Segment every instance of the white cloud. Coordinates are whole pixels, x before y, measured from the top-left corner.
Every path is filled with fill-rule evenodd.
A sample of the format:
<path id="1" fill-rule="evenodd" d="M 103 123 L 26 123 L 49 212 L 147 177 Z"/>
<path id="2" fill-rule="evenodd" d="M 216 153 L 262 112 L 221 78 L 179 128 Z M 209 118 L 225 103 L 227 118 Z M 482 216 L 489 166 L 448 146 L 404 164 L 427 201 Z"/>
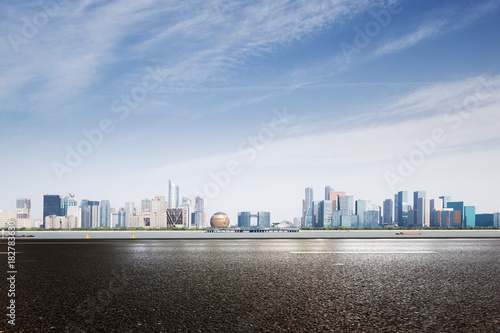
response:
<path id="1" fill-rule="evenodd" d="M 395 39 L 387 41 L 373 52 L 372 57 L 378 57 L 397 52 L 401 50 L 409 48 L 425 40 L 443 35 L 466 27 L 483 17 L 490 14 L 498 8 L 499 2 L 496 0 L 486 2 L 477 4 L 463 8 L 459 8 L 458 5 L 450 7 L 446 5 L 428 14 L 429 18 L 419 26 L 415 28 L 415 30 Z"/>

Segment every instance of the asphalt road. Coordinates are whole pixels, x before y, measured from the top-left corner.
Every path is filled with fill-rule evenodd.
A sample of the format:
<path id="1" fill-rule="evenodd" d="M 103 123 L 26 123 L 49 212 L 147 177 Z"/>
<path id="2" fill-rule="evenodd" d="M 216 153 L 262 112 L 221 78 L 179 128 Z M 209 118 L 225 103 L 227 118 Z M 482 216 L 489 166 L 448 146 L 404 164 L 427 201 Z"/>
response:
<path id="1" fill-rule="evenodd" d="M 0 288 L 4 313 L 0 331 L 11 332 L 278 332 L 354 331 L 365 332 L 500 332 L 500 240 L 431 240 L 134 240 L 77 240 L 64 241 L 16 240 L 16 326 L 7 323 L 7 296 L 9 285 L 5 279 Z M 0 242 L 2 265 L 7 272 L 7 244 Z"/>

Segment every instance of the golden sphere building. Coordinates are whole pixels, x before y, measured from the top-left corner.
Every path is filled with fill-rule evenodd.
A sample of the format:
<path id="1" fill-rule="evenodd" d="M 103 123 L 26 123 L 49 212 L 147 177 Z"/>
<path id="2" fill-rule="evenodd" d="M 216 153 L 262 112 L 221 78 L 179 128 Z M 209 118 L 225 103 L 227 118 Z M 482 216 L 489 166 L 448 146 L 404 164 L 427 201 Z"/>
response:
<path id="1" fill-rule="evenodd" d="M 229 223 L 230 223 L 229 217 L 225 213 L 221 212 L 217 212 L 211 217 L 210 222 L 211 227 L 216 228 L 225 228 L 229 227 Z"/>

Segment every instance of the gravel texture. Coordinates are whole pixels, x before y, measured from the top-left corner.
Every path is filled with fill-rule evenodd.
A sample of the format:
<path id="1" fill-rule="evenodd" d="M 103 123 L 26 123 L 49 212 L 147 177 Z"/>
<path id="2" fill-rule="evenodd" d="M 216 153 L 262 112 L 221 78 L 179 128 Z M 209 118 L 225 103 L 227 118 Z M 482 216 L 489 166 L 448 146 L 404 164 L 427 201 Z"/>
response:
<path id="1" fill-rule="evenodd" d="M 95 240 L 63 241 L 17 240 L 17 256 L 16 305 L 16 325 L 13 329 L 4 318 L 0 324 L 0 331 L 9 332 L 294 332 L 500 332 L 500 240 L 487 240 L 153 240 Z M 7 295 L 7 282 L 0 286 L 1 295 Z M 6 267 L 6 255 L 1 255 L 3 267 Z M 6 297 L 2 297 L 2 308 L 6 309 Z M 6 242 L 2 241 L 2 251 L 6 251 Z"/>

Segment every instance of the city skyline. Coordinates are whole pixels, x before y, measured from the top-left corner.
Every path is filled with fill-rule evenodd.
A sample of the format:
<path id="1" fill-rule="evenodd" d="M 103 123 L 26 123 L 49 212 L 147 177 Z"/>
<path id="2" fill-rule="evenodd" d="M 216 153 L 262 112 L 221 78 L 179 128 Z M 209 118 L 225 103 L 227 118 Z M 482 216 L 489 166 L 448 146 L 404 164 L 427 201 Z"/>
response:
<path id="1" fill-rule="evenodd" d="M 0 42 L 0 152 L 3 162 L 0 167 L 0 207 L 8 209 L 16 198 L 31 198 L 34 215 L 41 217 L 43 193 L 77 193 L 79 199 L 108 199 L 115 206 L 161 195 L 168 197 L 168 178 L 174 179 L 186 197 L 205 196 L 208 213 L 224 210 L 234 219 L 238 211 L 270 211 L 277 222 L 301 216 L 302 190 L 305 186 L 320 190 L 326 182 L 379 205 L 402 189 L 426 189 L 431 198 L 446 195 L 475 203 L 477 214 L 499 211 L 495 196 L 500 180 L 495 176 L 500 162 L 500 66 L 498 61 L 499 1 L 484 0 L 475 2 L 345 1 L 260 1 L 237 3 L 226 1 L 173 1 L 168 4 L 153 0 L 144 2 L 124 1 L 49 2 L 35 3 L 24 1 L 0 4 L 0 28 L 5 32 Z"/>
<path id="2" fill-rule="evenodd" d="M 464 226 L 475 226 L 475 215 L 499 215 L 499 211 L 478 212 L 474 202 L 470 203 L 450 196 L 427 196 L 427 191 L 415 190 L 412 197 L 410 191 L 404 190 L 394 194 L 394 199 L 388 198 L 379 204 L 344 191 L 338 191 L 334 186 L 324 185 L 324 199 L 321 195 L 319 200 L 314 200 L 314 189 L 310 187 L 305 188 L 304 198 L 301 205 L 302 213 L 300 217 L 294 216 L 284 220 L 271 219 L 271 211 L 259 211 L 253 214 L 246 210 L 239 210 L 233 215 L 229 214 L 232 226 L 249 226 L 255 224 L 268 227 L 272 223 L 289 222 L 298 227 L 336 227 L 340 226 L 355 227 L 398 226 L 403 227 L 427 226 L 432 227 L 441 224 L 441 220 L 446 221 L 448 215 L 447 226 Z M 77 217 L 72 228 L 81 227 L 87 228 L 106 227 L 140 227 L 148 220 L 146 226 L 157 227 L 165 227 L 168 220 L 177 221 L 180 210 L 184 210 L 182 225 L 190 227 L 208 227 L 207 217 L 217 213 L 206 210 L 204 198 L 197 196 L 192 200 L 184 195 L 179 205 L 179 187 L 169 180 L 168 198 L 174 201 L 173 205 L 165 200 L 165 196 L 155 196 L 151 199 L 143 198 L 137 207 L 134 202 L 129 201 L 120 206 L 112 206 L 107 198 L 97 201 L 82 199 L 78 202 L 73 192 L 65 196 L 54 194 L 43 195 L 43 218 L 40 224 L 45 225 L 47 216 L 63 217 L 67 215 Z M 21 225 L 28 226 L 27 219 L 35 226 L 37 217 L 32 215 L 30 198 L 16 198 L 16 210 L 2 209 L 2 220 L 12 217 L 22 218 Z M 52 219 L 49 228 L 53 227 L 56 220 Z M 257 218 L 256 223 L 251 222 L 251 217 Z M 460 215 L 454 215 L 459 211 Z"/>

